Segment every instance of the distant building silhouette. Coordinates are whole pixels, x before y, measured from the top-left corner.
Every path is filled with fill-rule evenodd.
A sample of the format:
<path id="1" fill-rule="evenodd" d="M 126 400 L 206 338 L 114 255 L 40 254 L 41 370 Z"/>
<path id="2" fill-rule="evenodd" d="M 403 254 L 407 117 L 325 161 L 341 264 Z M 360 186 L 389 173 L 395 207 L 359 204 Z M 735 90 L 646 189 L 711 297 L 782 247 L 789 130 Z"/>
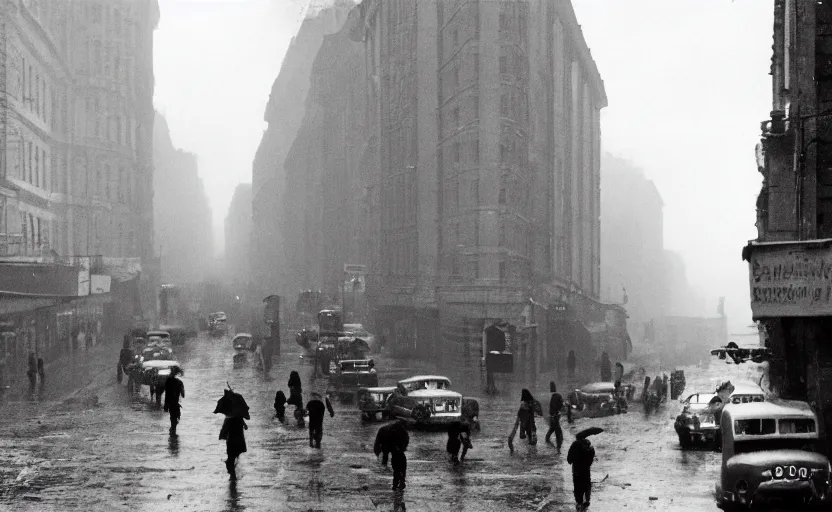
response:
<path id="1" fill-rule="evenodd" d="M 202 282 L 214 261 L 212 218 L 211 211 L 202 181 L 198 174 L 196 155 L 174 148 L 168 126 L 164 117 L 157 113 L 154 125 L 154 137 L 153 150 L 155 191 L 154 202 L 155 249 L 160 251 L 162 280 L 166 283 L 189 284 Z"/>

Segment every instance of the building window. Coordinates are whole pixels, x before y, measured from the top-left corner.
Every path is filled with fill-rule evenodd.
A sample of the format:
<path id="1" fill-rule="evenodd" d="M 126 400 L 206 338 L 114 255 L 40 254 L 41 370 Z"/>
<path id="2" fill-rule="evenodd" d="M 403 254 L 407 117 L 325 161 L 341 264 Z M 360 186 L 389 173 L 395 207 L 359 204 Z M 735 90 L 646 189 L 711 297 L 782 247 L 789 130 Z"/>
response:
<path id="1" fill-rule="evenodd" d="M 459 142 L 455 142 L 453 146 L 453 159 L 454 163 L 459 164 L 460 162 L 460 144 Z"/>
<path id="2" fill-rule="evenodd" d="M 509 29 L 509 19 L 507 14 L 502 12 L 499 16 L 499 28 L 501 31 L 505 31 Z"/>
<path id="3" fill-rule="evenodd" d="M 476 207 L 479 205 L 479 179 L 477 176 L 472 182 L 471 189 L 473 206 Z"/>
<path id="4" fill-rule="evenodd" d="M 452 114 L 453 124 L 456 128 L 460 127 L 460 111 L 459 107 L 455 107 L 452 111 Z"/>
<path id="5" fill-rule="evenodd" d="M 460 84 L 460 73 L 458 65 L 454 67 L 453 72 L 453 79 L 454 87 L 459 90 Z"/>
<path id="6" fill-rule="evenodd" d="M 474 79 L 478 81 L 479 73 L 479 52 L 475 52 L 472 57 L 473 65 L 473 69 Z"/>
<path id="7" fill-rule="evenodd" d="M 457 179 L 454 183 L 454 194 L 455 208 L 458 213 L 460 203 L 459 182 Z M 457 227 L 457 233 L 458 231 L 458 225 Z M 457 240 L 458 238 L 458 232 L 457 234 Z"/>
<path id="8" fill-rule="evenodd" d="M 28 169 L 26 181 L 32 184 L 33 180 L 33 153 L 32 142 L 28 140 L 27 144 L 28 160 Z"/>
<path id="9" fill-rule="evenodd" d="M 508 72 L 508 64 L 507 57 L 503 55 L 502 54 L 499 58 L 499 70 L 500 74 L 507 74 Z"/>
<path id="10" fill-rule="evenodd" d="M 453 29 L 452 34 L 453 47 L 457 47 L 459 44 L 459 38 L 458 29 Z"/>
<path id="11" fill-rule="evenodd" d="M 475 164 L 479 164 L 480 158 L 480 145 L 478 137 L 473 141 L 472 158 L 472 159 Z"/>
<path id="12" fill-rule="evenodd" d="M 499 282 L 502 283 L 506 282 L 506 263 L 504 262 L 500 262 L 499 265 Z"/>
<path id="13" fill-rule="evenodd" d="M 503 93 L 501 96 L 500 111 L 502 117 L 509 117 L 509 112 L 510 98 L 508 93 Z"/>
<path id="14" fill-rule="evenodd" d="M 35 98 L 34 107 L 35 113 L 39 116 L 41 115 L 40 100 L 40 90 L 41 86 L 40 79 L 39 75 L 36 75 L 35 86 Z"/>

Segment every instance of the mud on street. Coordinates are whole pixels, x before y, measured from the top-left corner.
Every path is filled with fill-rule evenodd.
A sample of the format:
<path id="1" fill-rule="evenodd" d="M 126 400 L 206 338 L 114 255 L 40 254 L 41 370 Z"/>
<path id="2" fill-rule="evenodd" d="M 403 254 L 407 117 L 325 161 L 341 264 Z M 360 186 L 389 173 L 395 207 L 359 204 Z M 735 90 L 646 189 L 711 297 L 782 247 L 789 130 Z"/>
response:
<path id="1" fill-rule="evenodd" d="M 402 501 L 410 511 L 574 510 L 570 469 L 565 454 L 576 432 L 592 425 L 606 430 L 592 439 L 599 460 L 593 465 L 592 511 L 649 510 L 714 510 L 713 489 L 719 470 L 718 454 L 708 451 L 681 451 L 672 425 L 680 405 L 671 403 L 647 418 L 637 403 L 628 414 L 597 419 L 580 419 L 564 427 L 565 439 L 561 454 L 543 442 L 547 420 L 537 419 L 539 442 L 535 448 L 516 438 L 514 455 L 506 445 L 522 387 L 529 387 L 542 403 L 549 399 L 545 375 L 534 388 L 523 382 L 501 383 L 498 396 L 486 396 L 476 383 L 454 382 L 454 387 L 480 399 L 482 431 L 473 433 L 473 449 L 460 467 L 448 462 L 444 433 L 413 431 L 408 452 L 407 488 L 398 495 L 391 490 L 392 470 L 382 467 L 371 452 L 375 434 L 381 423 L 363 424 L 355 405 L 334 401 L 336 417 L 325 419 L 322 450 L 309 449 L 306 429 L 276 421 L 272 405 L 276 389 L 285 389 L 290 370 L 298 369 L 304 382 L 304 395 L 325 390 L 325 377 L 311 382 L 312 366 L 299 364 L 298 354 L 284 352 L 267 378 L 250 362 L 234 367 L 231 343 L 201 336 L 180 349 L 177 356 L 185 370 L 186 391 L 178 437 L 168 436 L 169 416 L 151 402 L 147 387 L 133 397 L 115 379 L 116 345 L 97 347 L 86 356 L 74 359 L 39 390 L 13 389 L 6 392 L 0 439 L 0 508 L 19 510 L 191 510 L 195 511 L 290 510 L 362 511 L 391 510 Z M 224 466 L 225 444 L 217 439 L 222 417 L 211 413 L 227 382 L 245 397 L 251 407 L 246 453 L 240 458 L 237 482 L 230 482 Z M 688 368 L 686 392 L 709 387 L 717 376 L 757 374 L 757 369 L 712 362 L 708 369 Z M 381 385 L 389 385 L 406 376 L 432 370 L 412 362 L 377 357 Z M 71 379 L 89 370 L 90 379 Z"/>

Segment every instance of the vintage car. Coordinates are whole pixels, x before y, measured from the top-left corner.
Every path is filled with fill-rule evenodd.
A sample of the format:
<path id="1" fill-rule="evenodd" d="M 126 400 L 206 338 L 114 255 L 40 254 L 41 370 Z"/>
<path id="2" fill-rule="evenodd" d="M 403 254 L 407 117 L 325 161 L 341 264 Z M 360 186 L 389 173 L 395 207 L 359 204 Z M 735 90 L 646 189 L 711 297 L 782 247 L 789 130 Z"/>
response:
<path id="1" fill-rule="evenodd" d="M 209 315 L 209 327 L 212 337 L 221 337 L 228 333 L 227 319 L 227 315 L 223 312 L 217 312 Z"/>
<path id="2" fill-rule="evenodd" d="M 242 350 L 246 351 L 250 351 L 256 348 L 254 339 L 251 334 L 247 333 L 242 333 L 235 335 L 231 342 L 233 348 L 238 351 Z"/>
<path id="3" fill-rule="evenodd" d="M 462 394 L 446 389 L 428 389 L 422 388 L 414 391 L 409 391 L 406 395 L 396 391 L 387 399 L 388 409 L 392 418 L 400 418 L 416 426 L 440 426 L 463 420 L 462 411 Z"/>
<path id="4" fill-rule="evenodd" d="M 630 384 L 622 384 L 620 392 L 616 397 L 614 382 L 598 382 L 588 384 L 570 393 L 567 400 L 573 418 L 590 417 L 602 417 L 627 412 L 627 400 L 633 396 L 636 388 Z"/>
<path id="5" fill-rule="evenodd" d="M 447 377 L 432 375 L 419 375 L 398 381 L 397 385 L 407 392 L 423 389 L 440 390 L 450 390 L 451 386 L 451 381 Z"/>
<path id="6" fill-rule="evenodd" d="M 168 331 L 160 330 L 151 330 L 146 333 L 145 340 L 148 345 L 153 344 L 160 344 L 169 346 L 172 345 L 172 341 L 170 333 Z"/>
<path id="7" fill-rule="evenodd" d="M 350 400 L 355 397 L 360 388 L 368 388 L 377 387 L 379 383 L 378 375 L 375 368 L 375 362 L 371 359 L 350 359 L 337 361 L 335 372 L 330 374 L 327 389 L 327 394 L 337 395 L 340 399 L 345 401 Z"/>
<path id="8" fill-rule="evenodd" d="M 344 330 L 347 334 L 347 336 L 364 340 L 367 344 L 369 352 L 373 353 L 378 352 L 379 349 L 377 337 L 366 330 L 362 324 L 359 323 L 355 324 L 344 324 Z"/>
<path id="9" fill-rule="evenodd" d="M 181 372 L 181 366 L 176 360 L 138 360 L 127 367 L 126 372 L 128 376 L 128 390 L 132 392 L 139 392 L 142 386 L 146 385 L 149 387 L 151 399 L 155 398 L 156 404 L 161 406 L 161 396 L 164 391 L 165 382 L 174 367 L 179 367 Z"/>
<path id="10" fill-rule="evenodd" d="M 830 477 L 832 466 L 822 450 L 823 443 L 818 434 L 817 417 L 806 402 L 775 400 L 768 402 L 756 402 L 727 405 L 723 411 L 722 426 L 722 460 L 720 477 L 715 486 L 716 505 L 723 510 L 771 510 L 775 508 L 785 510 L 832 510 L 832 495 L 830 491 Z"/>
<path id="11" fill-rule="evenodd" d="M 718 407 L 713 400 L 717 395 L 713 393 L 696 393 L 687 397 L 683 402 L 683 409 L 676 419 L 674 425 L 681 447 L 686 448 L 698 442 L 703 444 L 712 443 L 718 438 L 717 434 L 718 428 L 715 417 L 715 413 Z"/>
<path id="12" fill-rule="evenodd" d="M 397 384 L 397 394 L 410 396 L 414 392 L 424 390 L 445 390 L 450 391 L 451 385 L 451 381 L 447 377 L 434 375 L 420 375 L 401 380 Z M 474 429 L 479 429 L 479 401 L 473 398 L 462 398 L 462 419 L 472 425 Z"/>
<path id="13" fill-rule="evenodd" d="M 141 351 L 138 357 L 141 361 L 162 360 L 173 360 L 173 351 L 171 347 L 156 343 L 151 343 L 146 345 Z"/>
<path id="14" fill-rule="evenodd" d="M 370 387 L 359 389 L 357 393 L 357 399 L 360 412 L 363 421 L 372 421 L 377 419 L 386 420 L 390 418 L 390 412 L 387 405 L 388 398 L 396 391 L 396 387 Z"/>

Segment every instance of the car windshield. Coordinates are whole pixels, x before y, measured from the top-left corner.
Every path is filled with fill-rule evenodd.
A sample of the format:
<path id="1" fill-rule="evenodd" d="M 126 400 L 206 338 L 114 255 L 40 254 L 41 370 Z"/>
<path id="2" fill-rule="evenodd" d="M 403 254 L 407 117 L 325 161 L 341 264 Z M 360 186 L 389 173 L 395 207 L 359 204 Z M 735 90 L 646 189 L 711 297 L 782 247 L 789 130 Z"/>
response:
<path id="1" fill-rule="evenodd" d="M 764 402 L 764 397 L 757 395 L 735 395 L 731 397 L 731 403 L 736 404 L 745 403 L 760 402 Z"/>
<path id="2" fill-rule="evenodd" d="M 773 439 L 762 439 L 735 441 L 735 454 L 774 450 L 797 450 L 809 452 L 819 452 L 817 439 L 796 439 L 777 438 Z"/>

